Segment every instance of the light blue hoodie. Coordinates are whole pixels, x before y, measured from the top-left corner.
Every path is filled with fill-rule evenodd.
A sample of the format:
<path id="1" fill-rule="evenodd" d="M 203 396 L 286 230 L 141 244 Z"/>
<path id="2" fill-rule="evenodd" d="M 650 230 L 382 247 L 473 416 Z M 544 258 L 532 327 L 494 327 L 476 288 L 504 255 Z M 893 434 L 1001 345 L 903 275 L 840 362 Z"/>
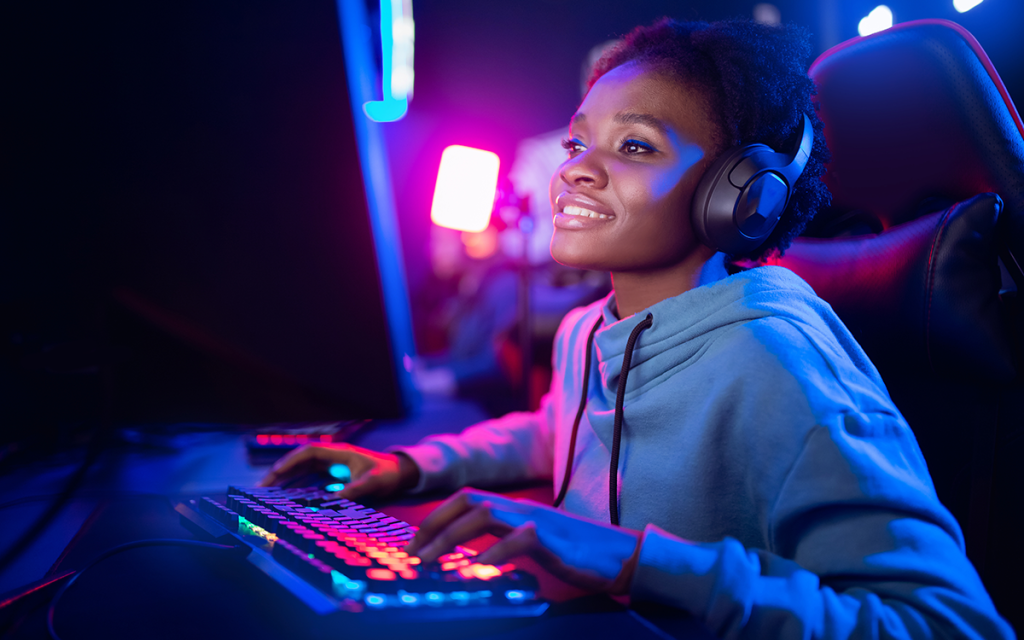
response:
<path id="1" fill-rule="evenodd" d="M 609 518 L 609 467 L 617 387 L 628 336 L 649 313 L 654 323 L 638 335 L 627 380 L 617 484 L 620 525 L 645 532 L 631 596 L 687 609 L 721 637 L 766 638 L 929 637 L 948 636 L 1011 638 L 1014 633 L 998 615 L 967 557 L 958 524 L 939 502 L 913 434 L 889 398 L 878 373 L 832 310 L 799 277 L 780 267 L 762 267 L 727 276 L 720 255 L 702 272 L 701 286 L 619 321 L 613 296 L 567 314 L 555 338 L 553 386 L 538 412 L 513 414 L 472 427 L 457 436 L 435 436 L 405 451 L 422 470 L 419 491 L 468 485 L 483 487 L 532 478 L 554 478 L 556 490 L 563 481 L 572 425 L 580 402 L 588 335 L 599 317 L 586 408 L 580 423 L 565 509 L 605 523 Z"/>

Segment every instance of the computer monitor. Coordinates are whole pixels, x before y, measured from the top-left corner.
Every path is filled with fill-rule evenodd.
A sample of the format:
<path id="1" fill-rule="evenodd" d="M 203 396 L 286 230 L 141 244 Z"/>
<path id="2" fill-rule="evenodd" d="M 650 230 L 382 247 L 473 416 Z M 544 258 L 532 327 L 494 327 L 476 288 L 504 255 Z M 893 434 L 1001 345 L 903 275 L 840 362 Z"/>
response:
<path id="1" fill-rule="evenodd" d="M 123 0 L 105 3 L 10 3 L 4 10 L 16 62 L 4 130 L 6 232 L 0 305 L 9 312 L 3 328 L 9 345 L 5 379 L 15 418 L 32 422 L 36 410 L 70 421 L 106 416 L 116 423 L 142 425 L 186 422 L 267 423 L 401 416 L 413 399 L 403 363 L 413 356 L 410 324 L 386 176 L 371 129 L 360 107 L 371 63 L 369 42 L 343 43 L 334 0 L 178 1 L 164 4 Z"/>

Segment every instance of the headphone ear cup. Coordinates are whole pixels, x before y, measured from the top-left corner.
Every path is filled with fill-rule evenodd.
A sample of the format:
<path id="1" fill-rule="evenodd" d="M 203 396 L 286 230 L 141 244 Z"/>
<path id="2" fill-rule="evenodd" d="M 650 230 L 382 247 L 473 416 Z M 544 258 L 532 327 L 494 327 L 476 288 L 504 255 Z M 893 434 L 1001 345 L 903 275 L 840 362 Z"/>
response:
<path id="1" fill-rule="evenodd" d="M 709 247 L 735 255 L 751 251 L 761 245 L 774 230 L 792 195 L 792 190 L 807 164 L 813 147 L 814 129 L 809 117 L 803 113 L 799 129 L 800 142 L 792 155 L 778 153 L 762 143 L 729 149 L 706 171 L 695 191 L 691 211 L 692 227 L 702 242 Z"/>
<path id="2" fill-rule="evenodd" d="M 777 224 L 789 200 L 790 190 L 784 180 L 774 172 L 766 171 L 753 179 L 743 190 L 737 202 L 733 215 L 733 221 L 741 234 L 758 245 L 767 239 Z"/>
<path id="3" fill-rule="evenodd" d="M 691 211 L 692 227 L 702 243 L 717 250 L 735 254 L 750 250 L 766 238 L 771 230 L 755 239 L 748 236 L 737 223 L 737 217 L 744 222 L 750 218 L 749 212 L 737 211 L 746 181 L 742 180 L 738 186 L 729 179 L 734 170 L 750 157 L 764 153 L 775 153 L 768 147 L 760 143 L 733 148 L 722 154 L 704 174 L 695 191 Z M 760 176 L 755 182 L 761 181 Z M 751 220 L 750 227 L 754 226 Z"/>

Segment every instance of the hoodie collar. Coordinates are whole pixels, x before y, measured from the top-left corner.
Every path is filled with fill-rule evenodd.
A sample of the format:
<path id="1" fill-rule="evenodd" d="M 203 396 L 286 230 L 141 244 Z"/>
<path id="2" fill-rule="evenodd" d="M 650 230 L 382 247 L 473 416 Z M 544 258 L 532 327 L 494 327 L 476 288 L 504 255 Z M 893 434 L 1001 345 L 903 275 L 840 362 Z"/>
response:
<path id="1" fill-rule="evenodd" d="M 603 323 L 595 335 L 595 355 L 603 389 L 609 397 L 614 397 L 627 340 L 634 327 L 650 314 L 654 315 L 652 327 L 644 331 L 632 355 L 632 372 L 628 379 L 627 398 L 668 371 L 683 365 L 691 358 L 697 356 L 710 339 L 739 322 L 770 315 L 789 315 L 799 299 L 814 298 L 813 290 L 797 276 L 782 267 L 764 266 L 729 275 L 725 267 L 724 255 L 718 252 L 702 269 L 698 286 L 679 295 L 663 300 L 636 314 L 620 320 L 614 312 L 616 306 L 614 293 L 610 294 L 601 308 Z"/>
<path id="2" fill-rule="evenodd" d="M 650 313 L 654 313 L 654 326 L 647 332 L 645 342 L 649 342 L 657 337 L 652 333 L 659 326 L 659 316 L 668 311 L 674 316 L 678 316 L 678 310 L 666 307 L 686 306 L 689 292 L 661 301 L 644 310 L 620 320 L 617 314 L 617 302 L 613 290 L 606 299 L 601 311 L 603 318 L 603 325 L 596 335 L 598 361 L 603 362 L 609 359 L 620 358 L 624 352 L 626 341 L 634 326 Z M 729 275 L 725 266 L 725 253 L 716 253 L 703 266 L 698 281 L 698 286 L 689 291 L 695 291 L 699 288 L 720 281 Z M 674 330 L 680 325 L 674 322 L 669 325 L 662 322 L 666 329 Z"/>

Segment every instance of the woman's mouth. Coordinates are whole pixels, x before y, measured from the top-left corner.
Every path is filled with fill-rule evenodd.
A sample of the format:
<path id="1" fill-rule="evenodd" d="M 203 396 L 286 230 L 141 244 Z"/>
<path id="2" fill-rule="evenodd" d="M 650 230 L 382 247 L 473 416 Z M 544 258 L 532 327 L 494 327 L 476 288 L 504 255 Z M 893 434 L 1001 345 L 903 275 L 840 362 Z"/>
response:
<path id="1" fill-rule="evenodd" d="M 616 216 L 596 212 L 579 206 L 571 205 L 566 205 L 561 212 L 567 215 L 604 220 L 612 219 Z"/>
<path id="2" fill-rule="evenodd" d="M 556 229 L 577 230 L 599 227 L 609 223 L 615 219 L 615 215 L 602 213 L 577 205 L 566 204 L 561 210 L 556 211 L 553 217 L 553 225 Z"/>

